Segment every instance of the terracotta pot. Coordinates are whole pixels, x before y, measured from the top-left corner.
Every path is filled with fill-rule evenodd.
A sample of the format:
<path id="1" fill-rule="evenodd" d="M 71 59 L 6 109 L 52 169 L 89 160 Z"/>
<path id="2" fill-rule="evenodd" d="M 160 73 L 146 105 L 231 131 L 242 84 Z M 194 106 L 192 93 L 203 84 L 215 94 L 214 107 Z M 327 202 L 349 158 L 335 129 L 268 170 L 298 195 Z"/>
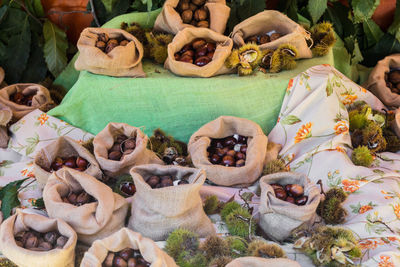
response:
<path id="1" fill-rule="evenodd" d="M 71 43 L 75 44 L 79 38 L 81 32 L 84 28 L 89 27 L 93 18 L 91 14 L 84 13 L 88 4 L 88 0 L 41 0 L 46 16 L 54 23 L 62 29 L 66 31 L 68 38 Z M 82 11 L 78 13 L 62 13 L 65 12 L 70 12 L 73 11 Z"/>

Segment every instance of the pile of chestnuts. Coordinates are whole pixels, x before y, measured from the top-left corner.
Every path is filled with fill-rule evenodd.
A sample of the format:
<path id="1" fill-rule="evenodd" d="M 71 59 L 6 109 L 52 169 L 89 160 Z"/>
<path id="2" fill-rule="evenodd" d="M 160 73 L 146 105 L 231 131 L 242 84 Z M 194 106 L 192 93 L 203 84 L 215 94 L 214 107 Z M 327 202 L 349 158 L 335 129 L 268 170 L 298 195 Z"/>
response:
<path id="1" fill-rule="evenodd" d="M 190 24 L 197 27 L 209 28 L 209 14 L 208 9 L 204 6 L 206 2 L 206 0 L 180 0 L 176 9 L 177 11 L 180 15 L 184 24 Z"/>
<path id="2" fill-rule="evenodd" d="M 32 101 L 35 94 L 36 93 L 31 94 L 33 93 L 28 94 L 24 94 L 21 92 L 17 92 L 11 95 L 10 96 L 10 100 L 15 103 L 19 105 L 32 106 Z"/>
<path id="3" fill-rule="evenodd" d="M 385 76 L 386 86 L 390 88 L 390 90 L 394 93 L 400 94 L 400 69 L 396 69 L 398 70 L 391 70 L 390 72 L 386 73 L 385 72 Z"/>
<path id="4" fill-rule="evenodd" d="M 145 260 L 144 259 L 139 250 L 135 250 L 130 248 L 126 248 L 118 252 L 108 252 L 108 253 L 103 263 L 102 262 L 102 267 L 147 267 L 151 265 L 150 263 Z"/>
<path id="5" fill-rule="evenodd" d="M 135 194 L 136 190 L 136 188 L 133 182 L 125 181 L 127 182 L 122 182 L 119 187 L 121 192 L 122 192 L 128 196 L 133 196 Z"/>
<path id="6" fill-rule="evenodd" d="M 188 181 L 184 179 L 180 180 L 174 180 L 172 176 L 166 175 L 161 176 L 153 175 L 154 176 L 150 176 L 146 181 L 150 186 L 152 188 L 160 188 L 172 186 L 177 185 L 187 184 L 189 183 Z"/>
<path id="7" fill-rule="evenodd" d="M 212 61 L 216 47 L 216 43 L 208 42 L 204 39 L 196 39 L 189 44 L 186 44 L 181 50 L 174 54 L 175 60 L 183 62 L 194 64 L 200 67 L 207 65 L 208 63 Z"/>
<path id="8" fill-rule="evenodd" d="M 279 199 L 283 200 L 296 205 L 301 206 L 306 204 L 308 199 L 308 196 L 304 196 L 304 189 L 301 185 L 297 184 L 289 184 L 282 186 L 284 185 L 276 184 L 270 184 L 270 185 L 274 190 L 275 196 Z"/>
<path id="9" fill-rule="evenodd" d="M 245 165 L 246 156 L 247 148 L 247 143 L 248 137 L 243 136 L 236 134 L 235 135 L 226 137 L 221 139 L 211 139 L 211 143 L 207 150 L 209 156 L 209 160 L 212 164 L 216 164 L 225 166 L 230 167 L 241 167 Z"/>
<path id="10" fill-rule="evenodd" d="M 109 149 L 108 154 L 108 159 L 116 161 L 120 161 L 121 160 L 127 155 L 132 153 L 136 147 L 136 138 L 134 137 L 129 137 L 129 138 L 125 135 L 122 134 L 117 136 L 112 147 Z"/>
<path id="11" fill-rule="evenodd" d="M 124 38 L 122 35 L 118 38 L 112 38 L 110 39 L 107 33 L 99 33 L 98 36 L 95 46 L 101 50 L 103 52 L 107 54 L 112 51 L 115 47 L 120 46 L 126 46 L 130 41 Z"/>
<path id="12" fill-rule="evenodd" d="M 44 233 L 41 233 L 31 229 L 27 230 L 16 233 L 14 237 L 17 245 L 23 248 L 34 251 L 48 251 L 57 248 L 62 249 L 67 242 L 68 238 L 62 235 L 57 231 L 52 231 Z"/>
<path id="13" fill-rule="evenodd" d="M 88 161 L 81 157 L 71 156 L 73 157 L 66 158 L 56 157 L 54 161 L 52 162 L 50 172 L 56 171 L 60 169 L 65 166 L 82 172 L 86 170 L 87 169 L 89 164 Z"/>
<path id="14" fill-rule="evenodd" d="M 62 196 L 62 201 L 65 203 L 71 204 L 75 206 L 81 206 L 85 204 L 91 203 L 96 201 L 95 198 L 90 195 L 84 191 L 74 192 L 71 191 L 67 196 L 63 197 Z"/>
<path id="15" fill-rule="evenodd" d="M 275 32 L 270 34 L 266 33 L 264 34 L 251 36 L 246 39 L 246 43 L 250 43 L 248 42 L 254 43 L 258 45 L 260 45 L 271 42 L 275 40 L 280 38 L 282 35 L 279 33 Z"/>

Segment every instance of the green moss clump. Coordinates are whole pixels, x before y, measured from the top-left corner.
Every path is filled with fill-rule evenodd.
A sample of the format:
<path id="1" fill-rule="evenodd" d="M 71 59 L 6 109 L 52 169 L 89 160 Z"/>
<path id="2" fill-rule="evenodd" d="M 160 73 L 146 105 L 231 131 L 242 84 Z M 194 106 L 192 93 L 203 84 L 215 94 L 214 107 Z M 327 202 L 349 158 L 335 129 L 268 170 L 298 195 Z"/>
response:
<path id="1" fill-rule="evenodd" d="M 242 257 L 246 254 L 248 245 L 246 240 L 240 237 L 236 236 L 229 236 L 224 240 L 226 240 L 230 249 L 231 256 L 234 258 L 241 257 Z"/>
<path id="2" fill-rule="evenodd" d="M 199 239 L 198 235 L 188 230 L 184 229 L 177 229 L 171 233 L 166 241 L 165 251 L 173 258 L 176 260 L 183 255 L 180 253 L 184 252 L 188 253 L 192 255 L 199 247 Z M 184 255 L 183 259 L 186 259 L 187 255 Z"/>
<path id="3" fill-rule="evenodd" d="M 239 236 L 240 237 L 247 238 L 255 233 L 256 224 L 248 210 L 241 207 L 240 208 L 234 209 L 230 214 L 226 216 L 226 218 L 225 222 L 227 227 L 230 234 Z"/>
<path id="4" fill-rule="evenodd" d="M 367 146 L 359 146 L 353 150 L 351 159 L 354 164 L 360 166 L 370 167 L 372 164 L 374 159 L 370 151 Z"/>
<path id="5" fill-rule="evenodd" d="M 205 241 L 200 245 L 200 250 L 205 254 L 206 258 L 210 259 L 212 258 L 224 256 L 228 256 L 230 253 L 228 242 L 224 239 L 215 235 L 214 235 L 207 237 Z"/>
<path id="6" fill-rule="evenodd" d="M 198 253 L 200 252 L 194 254 L 188 251 L 181 251 L 176 260 L 176 264 L 181 267 L 206 267 L 208 262 L 205 256 L 201 253 Z"/>
<path id="7" fill-rule="evenodd" d="M 279 245 L 272 243 L 268 243 L 261 240 L 254 240 L 249 244 L 248 249 L 248 256 L 260 257 L 265 258 L 281 258 L 286 257 L 286 255 L 284 251 Z"/>
<path id="8" fill-rule="evenodd" d="M 227 256 L 223 256 L 221 257 L 215 258 L 210 261 L 209 267 L 224 267 L 233 260 L 231 257 Z"/>
<path id="9" fill-rule="evenodd" d="M 238 208 L 241 208 L 240 204 L 234 201 L 232 201 L 227 203 L 223 206 L 223 207 L 221 211 L 221 217 L 223 221 L 225 221 L 227 216 L 234 210 Z"/>
<path id="10" fill-rule="evenodd" d="M 208 215 L 216 213 L 217 210 L 219 205 L 219 199 L 214 195 L 209 195 L 211 196 L 207 196 L 204 202 L 203 208 L 206 214 Z"/>
<path id="11" fill-rule="evenodd" d="M 283 159 L 276 159 L 269 162 L 265 165 L 263 170 L 262 175 L 266 175 L 285 171 L 286 165 Z"/>

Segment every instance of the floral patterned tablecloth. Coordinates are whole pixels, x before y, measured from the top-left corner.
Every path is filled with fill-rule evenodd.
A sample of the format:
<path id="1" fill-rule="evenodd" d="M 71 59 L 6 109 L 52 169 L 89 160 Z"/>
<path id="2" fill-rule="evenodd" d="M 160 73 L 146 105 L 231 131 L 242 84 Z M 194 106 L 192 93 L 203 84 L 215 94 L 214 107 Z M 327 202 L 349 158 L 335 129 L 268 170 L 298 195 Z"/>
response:
<path id="1" fill-rule="evenodd" d="M 360 239 L 364 255 L 362 261 L 362 266 L 400 266 L 400 155 L 395 153 L 382 153 L 377 156 L 372 167 L 368 168 L 353 165 L 349 157 L 352 151 L 349 130 L 348 115 L 346 107 L 358 100 L 363 100 L 377 110 L 384 108 L 383 104 L 373 95 L 344 76 L 330 65 L 320 65 L 309 69 L 290 80 L 277 124 L 268 136 L 270 140 L 283 145 L 280 155 L 287 161 L 290 170 L 307 174 L 313 182 L 322 181 L 325 190 L 338 185 L 351 194 L 343 205 L 349 213 L 343 226 L 353 230 Z M 36 110 L 23 118 L 11 127 L 12 137 L 8 149 L 0 149 L 0 187 L 11 181 L 29 177 L 25 184 L 29 185 L 18 195 L 26 212 L 37 212 L 30 208 L 32 200 L 41 197 L 41 189 L 34 181 L 32 169 L 32 158 L 40 149 L 60 136 L 67 135 L 79 141 L 86 141 L 94 136 L 62 121 Z M 215 194 L 225 201 L 235 194 L 238 201 L 238 189 L 212 186 L 203 186 L 202 195 Z M 289 258 L 297 260 L 302 266 L 311 266 L 311 262 L 306 256 L 294 250 L 290 243 L 283 246 Z M 217 215 L 212 218 L 220 235 L 227 231 Z M 259 198 L 255 197 L 252 202 L 256 207 L 259 203 Z M 246 190 L 255 191 L 256 185 Z"/>

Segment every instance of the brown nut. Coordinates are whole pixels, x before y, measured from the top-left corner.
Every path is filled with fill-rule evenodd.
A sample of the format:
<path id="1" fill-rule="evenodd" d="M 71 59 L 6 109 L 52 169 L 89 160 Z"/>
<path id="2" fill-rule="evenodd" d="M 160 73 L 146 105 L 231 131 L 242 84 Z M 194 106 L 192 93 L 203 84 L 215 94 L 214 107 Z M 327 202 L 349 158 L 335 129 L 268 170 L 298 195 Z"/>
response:
<path id="1" fill-rule="evenodd" d="M 127 139 L 123 144 L 123 149 L 126 150 L 131 149 L 135 149 L 136 146 L 136 142 L 134 138 L 129 138 L 131 139 Z"/>
<path id="2" fill-rule="evenodd" d="M 155 188 L 156 185 L 160 183 L 160 179 L 159 177 L 154 175 L 155 176 L 151 176 L 147 181 L 147 183 L 151 186 L 149 187 Z"/>
<path id="3" fill-rule="evenodd" d="M 139 265 L 137 265 L 138 263 L 136 259 L 137 258 L 130 258 L 127 263 L 128 265 L 128 267 L 136 267 Z"/>
<path id="4" fill-rule="evenodd" d="M 207 11 L 204 9 L 197 9 L 194 13 L 194 19 L 197 21 L 205 21 L 208 17 Z"/>
<path id="5" fill-rule="evenodd" d="M 47 232 L 44 236 L 44 240 L 52 245 L 54 245 L 56 243 L 58 236 L 58 234 L 56 232 L 52 231 L 51 232 Z"/>
<path id="6" fill-rule="evenodd" d="M 193 17 L 193 11 L 189 10 L 191 9 L 186 9 L 188 10 L 183 11 L 181 15 L 183 23 L 186 23 L 187 24 L 191 22 Z"/>
<path id="7" fill-rule="evenodd" d="M 181 60 L 180 59 L 180 54 L 179 53 L 175 53 L 174 55 L 174 59 L 177 61 Z"/>
<path id="8" fill-rule="evenodd" d="M 76 164 L 76 157 L 69 157 L 66 161 L 65 159 L 64 166 L 71 168 L 75 168 L 77 167 Z"/>
<path id="9" fill-rule="evenodd" d="M 202 47 L 196 50 L 195 56 L 196 58 L 206 56 L 208 52 L 207 47 L 203 46 L 205 47 Z"/>
<path id="10" fill-rule="evenodd" d="M 102 41 L 97 41 L 95 45 L 95 46 L 103 51 L 106 47 L 106 43 Z"/>
<path id="11" fill-rule="evenodd" d="M 240 159 L 236 161 L 236 167 L 241 167 L 245 165 L 245 160 L 244 159 Z"/>
<path id="12" fill-rule="evenodd" d="M 88 203 L 90 200 L 90 196 L 85 192 L 83 192 L 79 194 L 76 199 L 76 202 L 78 205 L 82 205 Z"/>
<path id="13" fill-rule="evenodd" d="M 270 36 L 270 41 L 273 41 L 280 38 L 282 36 L 278 33 L 272 33 Z"/>
<path id="14" fill-rule="evenodd" d="M 200 57 L 195 60 L 195 64 L 200 67 L 202 67 L 206 65 L 210 62 L 211 62 L 211 58 L 210 58 L 206 56 L 201 56 L 203 57 Z"/>
<path id="15" fill-rule="evenodd" d="M 203 39 L 195 39 L 192 43 L 193 49 L 197 50 L 197 49 L 201 48 L 206 45 L 206 41 Z"/>
<path id="16" fill-rule="evenodd" d="M 24 247 L 28 249 L 34 248 L 38 246 L 39 242 L 38 238 L 34 235 L 33 235 L 28 238 L 27 239 L 24 244 Z"/>
<path id="17" fill-rule="evenodd" d="M 304 194 L 304 190 L 302 186 L 298 184 L 293 184 L 290 188 L 290 192 L 294 197 L 298 197 L 303 195 Z"/>
<path id="18" fill-rule="evenodd" d="M 189 9 L 194 12 L 198 7 L 198 6 L 192 3 L 189 4 Z"/>
<path id="19" fill-rule="evenodd" d="M 101 42 L 107 43 L 109 41 L 109 37 L 107 33 L 99 33 L 98 36 L 98 41 L 103 41 Z"/>
<path id="20" fill-rule="evenodd" d="M 207 43 L 206 45 L 208 53 L 209 52 L 214 52 L 216 49 L 216 44 L 214 43 Z"/>
<path id="21" fill-rule="evenodd" d="M 118 267 L 127 267 L 127 262 L 125 260 L 118 256 L 116 256 L 114 257 L 113 266 Z"/>
<path id="22" fill-rule="evenodd" d="M 388 76 L 389 81 L 394 84 L 400 83 L 400 70 L 394 70 L 390 72 Z"/>
<path id="23" fill-rule="evenodd" d="M 210 162 L 213 164 L 218 164 L 220 161 L 221 157 L 216 154 L 213 154 L 210 158 Z"/>
<path id="24" fill-rule="evenodd" d="M 119 134 L 116 138 L 116 142 L 118 143 L 121 143 L 127 139 L 128 139 L 128 137 L 122 134 L 120 136 Z"/>
<path id="25" fill-rule="evenodd" d="M 39 243 L 38 248 L 40 248 L 44 250 L 44 251 L 48 251 L 54 248 L 53 247 L 49 242 L 44 241 L 44 242 Z"/>
<path id="26" fill-rule="evenodd" d="M 291 196 L 288 196 L 286 199 L 286 201 L 290 203 L 295 204 L 295 198 Z"/>
<path id="27" fill-rule="evenodd" d="M 225 166 L 233 166 L 235 165 L 235 161 L 233 157 L 228 155 L 227 155 L 223 157 L 222 160 L 222 164 Z"/>
<path id="28" fill-rule="evenodd" d="M 67 198 L 69 202 L 69 203 L 74 204 L 75 204 L 77 199 L 77 195 L 75 193 L 71 192 L 68 196 Z"/>
<path id="29" fill-rule="evenodd" d="M 103 262 L 103 266 L 106 267 L 111 267 L 113 266 L 114 258 L 115 254 L 111 252 L 109 252 L 106 257 L 104 261 Z"/>
<path id="30" fill-rule="evenodd" d="M 182 56 L 179 61 L 183 62 L 192 63 L 193 63 L 193 58 L 189 56 Z"/>
<path id="31" fill-rule="evenodd" d="M 233 157 L 235 157 L 236 153 L 236 152 L 232 149 L 230 150 L 225 154 Z"/>
<path id="32" fill-rule="evenodd" d="M 246 159 L 246 155 L 245 154 L 241 152 L 237 152 L 235 155 L 236 159 L 238 160 L 242 159 L 245 160 Z"/>
<path id="33" fill-rule="evenodd" d="M 262 35 L 264 36 L 260 36 L 259 40 L 259 44 L 262 44 L 260 45 L 270 42 L 270 37 L 267 35 Z"/>
<path id="34" fill-rule="evenodd" d="M 295 199 L 295 204 L 299 205 L 301 206 L 306 204 L 308 199 L 308 196 L 302 196 Z"/>
<path id="35" fill-rule="evenodd" d="M 127 248 L 122 250 L 117 254 L 120 254 L 118 255 L 126 261 L 128 261 L 129 258 L 133 257 L 134 252 L 133 249 Z"/>
<path id="36" fill-rule="evenodd" d="M 112 51 L 113 49 L 119 45 L 118 41 L 115 39 L 110 39 L 107 43 L 107 45 L 105 49 L 105 52 L 108 53 Z"/>
<path id="37" fill-rule="evenodd" d="M 119 151 L 113 151 L 109 153 L 108 158 L 111 160 L 113 160 L 117 161 L 121 159 L 122 155 L 123 154 Z"/>
<path id="38" fill-rule="evenodd" d="M 183 56 L 187 56 L 194 57 L 194 53 L 195 54 L 193 50 L 189 50 L 185 51 L 182 55 Z"/>
<path id="39" fill-rule="evenodd" d="M 79 156 L 78 156 L 76 160 L 76 166 L 79 168 L 87 168 L 88 162 L 83 158 Z"/>
<path id="40" fill-rule="evenodd" d="M 206 56 L 210 58 L 211 60 L 213 58 L 214 54 L 214 52 L 208 52 Z"/>
<path id="41" fill-rule="evenodd" d="M 250 42 L 258 44 L 259 43 L 258 40 L 258 36 L 251 36 L 245 40 L 247 41 L 245 42 L 249 43 Z"/>
<path id="42" fill-rule="evenodd" d="M 125 46 L 130 42 L 127 40 L 123 40 L 118 44 L 121 46 Z"/>
<path id="43" fill-rule="evenodd" d="M 192 3 L 198 6 L 204 5 L 206 1 L 207 0 L 192 0 Z"/>
<path id="44" fill-rule="evenodd" d="M 287 196 L 287 194 L 285 190 L 284 189 L 280 189 L 278 188 L 274 190 L 275 194 L 275 195 L 278 199 L 285 200 Z"/>
<path id="45" fill-rule="evenodd" d="M 57 238 L 56 245 L 57 247 L 62 248 L 64 247 L 68 240 L 68 238 L 64 236 L 61 236 Z"/>
<path id="46" fill-rule="evenodd" d="M 183 46 L 179 52 L 182 54 L 189 50 L 192 50 L 192 48 L 191 44 L 187 44 Z"/>
<path id="47" fill-rule="evenodd" d="M 166 179 L 162 179 L 160 185 L 161 183 L 162 188 L 163 187 L 173 186 L 173 180 L 170 178 Z"/>
<path id="48" fill-rule="evenodd" d="M 283 189 L 281 190 L 285 189 L 281 186 L 283 185 L 275 184 L 270 184 L 270 185 L 274 190 L 279 189 Z"/>
<path id="49" fill-rule="evenodd" d="M 208 28 L 209 28 L 209 22 L 205 20 L 201 21 L 199 21 L 196 25 L 197 27 Z"/>
<path id="50" fill-rule="evenodd" d="M 184 1 L 180 1 L 178 5 L 179 10 L 182 12 L 189 9 L 189 7 L 190 7 L 188 2 Z"/>

